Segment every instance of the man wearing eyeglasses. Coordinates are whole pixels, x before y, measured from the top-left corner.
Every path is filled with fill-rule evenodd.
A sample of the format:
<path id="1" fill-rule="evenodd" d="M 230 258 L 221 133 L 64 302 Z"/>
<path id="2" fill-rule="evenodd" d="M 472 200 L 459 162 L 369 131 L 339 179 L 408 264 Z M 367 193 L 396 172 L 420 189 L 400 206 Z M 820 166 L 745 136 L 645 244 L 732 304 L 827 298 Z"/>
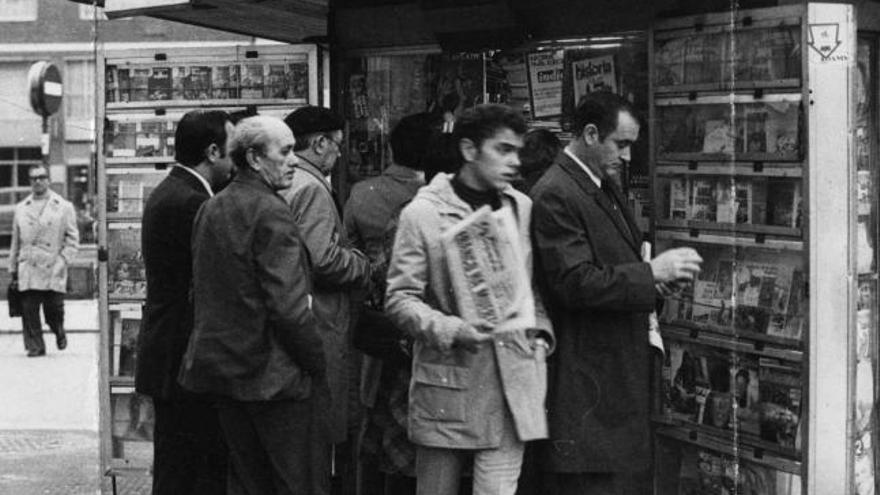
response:
<path id="1" fill-rule="evenodd" d="M 44 356 L 46 352 L 39 312 L 41 305 L 49 327 L 55 335 L 57 348 L 61 351 L 67 347 L 67 341 L 64 329 L 64 295 L 66 291 L 68 267 L 76 254 L 79 239 L 74 208 L 72 204 L 50 189 L 49 172 L 45 165 L 37 165 L 30 168 L 29 175 L 32 193 L 15 207 L 9 261 L 9 270 L 21 293 L 24 343 L 28 357 Z"/>
<path id="2" fill-rule="evenodd" d="M 351 308 L 350 291 L 368 288 L 372 271 L 368 258 L 358 250 L 351 248 L 345 236 L 339 205 L 328 179 L 342 152 L 344 120 L 326 108 L 311 106 L 298 109 L 284 118 L 297 140 L 294 149 L 298 159 L 297 171 L 289 188 L 280 192 L 291 207 L 300 236 L 307 249 L 311 261 L 313 310 L 323 342 L 327 363 L 327 376 L 333 402 L 332 410 L 328 412 L 337 470 L 341 475 L 343 484 L 352 487 L 354 467 L 350 453 L 354 443 L 346 440 L 356 438 L 358 422 L 352 413 L 358 404 L 347 399 L 358 383 L 359 365 L 350 345 Z"/>

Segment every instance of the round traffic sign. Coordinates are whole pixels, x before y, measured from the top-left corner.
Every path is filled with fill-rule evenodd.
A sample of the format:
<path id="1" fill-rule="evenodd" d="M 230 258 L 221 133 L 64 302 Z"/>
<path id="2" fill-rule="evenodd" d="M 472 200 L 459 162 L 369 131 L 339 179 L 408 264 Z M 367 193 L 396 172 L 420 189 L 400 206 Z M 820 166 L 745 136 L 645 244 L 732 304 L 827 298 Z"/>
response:
<path id="1" fill-rule="evenodd" d="M 62 99 L 63 91 L 61 75 L 56 66 L 46 61 L 41 61 L 33 64 L 29 71 L 28 76 L 30 103 L 34 111 L 44 117 L 47 117 L 55 113 L 59 109 Z"/>

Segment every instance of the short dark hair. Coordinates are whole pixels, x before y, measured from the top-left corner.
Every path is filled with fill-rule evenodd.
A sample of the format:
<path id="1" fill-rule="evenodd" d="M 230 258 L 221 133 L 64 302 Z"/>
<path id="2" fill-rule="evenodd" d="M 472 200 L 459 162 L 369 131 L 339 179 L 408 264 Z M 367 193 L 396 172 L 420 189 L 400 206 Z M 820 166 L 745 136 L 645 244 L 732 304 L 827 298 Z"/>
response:
<path id="1" fill-rule="evenodd" d="M 527 132 L 523 138 L 523 147 L 519 152 L 520 161 L 523 174 L 534 171 L 544 170 L 551 165 L 562 147 L 561 143 L 557 136 L 552 132 L 546 129 L 534 129 Z"/>
<path id="2" fill-rule="evenodd" d="M 431 141 L 432 133 L 432 114 L 426 113 L 404 116 L 392 130 L 389 139 L 395 163 L 415 170 L 424 170 L 424 159 Z"/>
<path id="3" fill-rule="evenodd" d="M 578 104 L 573 116 L 574 129 L 575 135 L 581 135 L 587 124 L 593 124 L 597 127 L 601 141 L 617 129 L 619 112 L 627 112 L 639 121 L 639 117 L 633 107 L 627 100 L 616 94 L 606 91 L 600 91 L 586 94 Z"/>
<path id="4" fill-rule="evenodd" d="M 227 137 L 225 124 L 230 120 L 229 114 L 221 110 L 193 110 L 185 114 L 177 125 L 175 133 L 175 160 L 179 163 L 188 167 L 195 167 L 205 159 L 205 149 L 212 144 L 216 144 L 220 149 L 223 157 L 226 153 L 226 141 Z"/>
<path id="5" fill-rule="evenodd" d="M 482 104 L 466 110 L 462 114 L 455 122 L 453 134 L 453 141 L 457 147 L 462 139 L 468 139 L 473 142 L 474 146 L 479 148 L 485 140 L 490 138 L 503 129 L 511 129 L 514 133 L 522 135 L 526 133 L 527 127 L 525 120 L 521 114 L 510 107 L 498 104 Z"/>

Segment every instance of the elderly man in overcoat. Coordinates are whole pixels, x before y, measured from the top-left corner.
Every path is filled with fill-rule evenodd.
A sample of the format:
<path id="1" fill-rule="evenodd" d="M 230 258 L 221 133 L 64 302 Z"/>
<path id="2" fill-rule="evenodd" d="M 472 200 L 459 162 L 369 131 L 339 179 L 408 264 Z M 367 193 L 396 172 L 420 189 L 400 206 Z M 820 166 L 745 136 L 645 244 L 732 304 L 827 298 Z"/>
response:
<path id="1" fill-rule="evenodd" d="M 180 384 L 193 392 L 213 395 L 219 402 L 219 422 L 229 450 L 228 495 L 325 495 L 330 491 L 326 460 L 329 453 L 325 418 L 329 405 L 323 346 L 311 308 L 311 286 L 306 252 L 293 221 L 291 212 L 278 191 L 290 185 L 297 159 L 293 151 L 294 136 L 281 120 L 263 115 L 245 119 L 236 126 L 228 151 L 239 172 L 230 185 L 200 208 L 193 226 L 193 267 L 194 327 L 181 367 Z"/>
<path id="2" fill-rule="evenodd" d="M 530 192 L 534 203 L 532 229 L 537 272 L 542 288 L 542 294 L 556 332 L 558 350 L 551 361 L 548 403 L 549 436 L 544 468 L 552 473 L 558 494 L 573 495 L 650 493 L 649 382 L 650 362 L 648 317 L 661 295 L 671 290 L 670 283 L 692 279 L 699 270 L 701 259 L 694 249 L 684 248 L 669 250 L 646 263 L 641 256 L 642 236 L 618 184 L 623 166 L 630 160 L 630 148 L 639 136 L 639 123 L 630 104 L 612 93 L 592 93 L 579 105 L 574 114 L 575 137 Z"/>

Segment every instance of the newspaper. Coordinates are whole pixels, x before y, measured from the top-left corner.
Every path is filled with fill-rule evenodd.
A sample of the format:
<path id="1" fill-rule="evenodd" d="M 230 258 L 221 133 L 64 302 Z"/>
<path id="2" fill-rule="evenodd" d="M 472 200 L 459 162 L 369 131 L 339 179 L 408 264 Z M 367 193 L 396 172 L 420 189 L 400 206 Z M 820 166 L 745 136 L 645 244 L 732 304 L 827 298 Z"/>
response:
<path id="1" fill-rule="evenodd" d="M 530 278 L 518 241 L 519 234 L 512 208 L 505 207 L 493 212 L 489 206 L 484 206 L 445 232 L 441 237 L 441 243 L 446 256 L 450 278 L 460 317 L 471 324 L 488 323 L 495 331 L 518 328 L 531 328 L 535 326 L 535 310 Z"/>

